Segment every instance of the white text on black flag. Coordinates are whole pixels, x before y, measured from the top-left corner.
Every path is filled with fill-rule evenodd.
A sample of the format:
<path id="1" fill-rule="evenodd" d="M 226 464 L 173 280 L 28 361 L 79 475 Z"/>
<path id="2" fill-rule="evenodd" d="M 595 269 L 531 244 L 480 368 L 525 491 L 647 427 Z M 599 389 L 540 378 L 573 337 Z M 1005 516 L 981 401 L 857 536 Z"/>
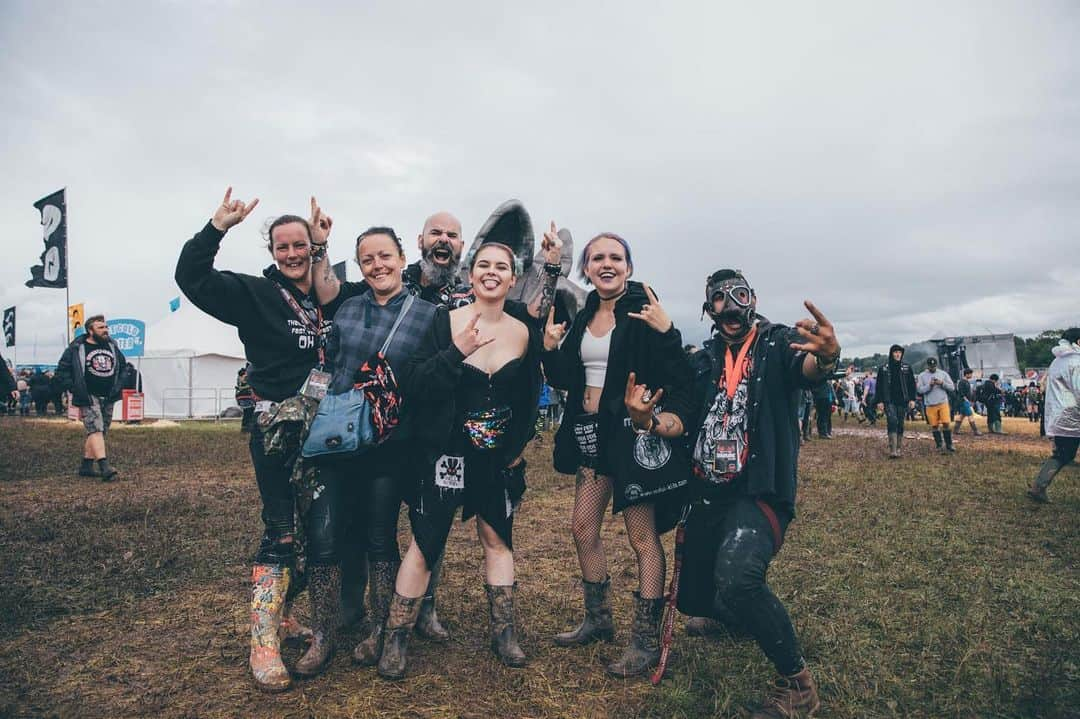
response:
<path id="1" fill-rule="evenodd" d="M 42 264 L 31 267 L 32 279 L 25 283 L 27 287 L 67 288 L 67 221 L 65 190 L 62 189 L 34 203 L 34 207 L 40 211 L 45 248 L 40 257 Z"/>

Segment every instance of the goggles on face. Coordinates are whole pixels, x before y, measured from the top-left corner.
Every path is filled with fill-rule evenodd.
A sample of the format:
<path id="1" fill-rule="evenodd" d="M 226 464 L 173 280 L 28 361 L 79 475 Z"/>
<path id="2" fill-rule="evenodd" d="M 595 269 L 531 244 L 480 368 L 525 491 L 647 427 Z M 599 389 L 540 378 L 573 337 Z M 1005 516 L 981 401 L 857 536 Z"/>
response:
<path id="1" fill-rule="evenodd" d="M 753 298 L 753 290 L 744 280 L 732 283 L 725 283 L 715 287 L 710 288 L 710 302 L 714 302 L 719 297 L 728 297 L 738 306 L 744 308 L 749 307 Z"/>

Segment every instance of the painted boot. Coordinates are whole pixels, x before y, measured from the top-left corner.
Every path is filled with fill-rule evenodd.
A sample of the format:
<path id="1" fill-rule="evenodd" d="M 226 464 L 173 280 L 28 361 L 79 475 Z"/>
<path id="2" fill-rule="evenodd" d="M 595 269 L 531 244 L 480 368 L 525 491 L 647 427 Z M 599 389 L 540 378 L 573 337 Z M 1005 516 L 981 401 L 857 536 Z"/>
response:
<path id="1" fill-rule="evenodd" d="M 371 607 L 370 626 L 367 636 L 353 649 L 353 661 L 363 666 L 373 666 L 377 664 L 382 653 L 385 627 L 394 590 L 394 584 L 400 562 L 373 562 L 370 566 L 370 595 Z"/>
<path id="2" fill-rule="evenodd" d="M 635 613 L 629 643 L 618 660 L 607 665 L 607 672 L 615 676 L 628 677 L 644 674 L 658 664 L 660 653 L 660 624 L 664 602 L 664 598 L 644 599 L 636 592 L 634 593 Z"/>
<path id="3" fill-rule="evenodd" d="M 606 578 L 602 583 L 583 581 L 585 615 L 581 624 L 573 630 L 555 635 L 554 640 L 556 645 L 565 647 L 586 645 L 596 641 L 613 641 L 614 631 L 610 598 L 610 578 Z"/>
<path id="4" fill-rule="evenodd" d="M 336 645 L 340 606 L 341 571 L 339 565 L 311 565 L 308 570 L 309 579 L 308 590 L 312 607 L 312 625 L 313 637 L 308 649 L 295 665 L 295 674 L 304 677 L 311 677 L 320 674 L 332 659 Z"/>
<path id="5" fill-rule="evenodd" d="M 406 676 L 408 642 L 416 623 L 420 608 L 422 597 L 408 598 L 398 595 L 395 590 L 390 606 L 384 632 L 383 649 L 378 664 L 378 674 L 385 679 L 398 680 Z"/>
<path id="6" fill-rule="evenodd" d="M 263 691 L 273 693 L 287 690 L 291 684 L 291 678 L 281 658 L 278 631 L 290 577 L 290 569 L 278 565 L 259 564 L 254 566 L 252 574 L 251 629 L 251 643 L 249 663 L 256 686 Z"/>
<path id="7" fill-rule="evenodd" d="M 518 643 L 514 620 L 514 596 L 516 589 L 516 584 L 497 586 L 485 584 L 485 589 L 489 601 L 490 613 L 491 649 L 507 667 L 519 668 L 526 666 L 526 658 Z"/>
<path id="8" fill-rule="evenodd" d="M 800 672 L 790 677 L 781 677 L 776 680 L 761 708 L 752 715 L 751 719 L 799 719 L 811 717 L 821 706 L 814 680 L 807 667 Z"/>
<path id="9" fill-rule="evenodd" d="M 441 555 L 432 569 L 426 594 L 423 599 L 415 628 L 416 633 L 423 638 L 438 643 L 449 642 L 450 634 L 440 622 L 436 610 L 435 591 L 439 583 L 443 566 L 443 555 Z"/>

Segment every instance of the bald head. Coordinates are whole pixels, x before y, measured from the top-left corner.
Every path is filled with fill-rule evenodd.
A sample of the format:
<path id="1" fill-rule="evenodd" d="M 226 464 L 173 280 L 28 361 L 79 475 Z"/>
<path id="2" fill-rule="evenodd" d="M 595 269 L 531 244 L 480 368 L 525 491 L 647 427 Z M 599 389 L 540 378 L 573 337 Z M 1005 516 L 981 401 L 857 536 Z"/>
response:
<path id="1" fill-rule="evenodd" d="M 438 267 L 445 267 L 456 266 L 460 258 L 463 247 L 463 240 L 460 221 L 454 216 L 447 212 L 439 212 L 432 215 L 425 221 L 422 233 L 418 238 L 418 244 L 423 259 Z"/>

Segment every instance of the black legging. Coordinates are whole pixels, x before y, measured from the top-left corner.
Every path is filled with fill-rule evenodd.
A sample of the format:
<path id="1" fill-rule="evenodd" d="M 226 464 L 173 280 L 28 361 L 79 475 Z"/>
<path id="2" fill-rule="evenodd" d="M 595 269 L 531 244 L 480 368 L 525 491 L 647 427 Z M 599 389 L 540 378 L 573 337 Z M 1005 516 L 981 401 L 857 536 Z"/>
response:
<path id="1" fill-rule="evenodd" d="M 307 559 L 314 564 L 333 564 L 365 553 L 369 562 L 397 562 L 400 558 L 397 540 L 397 528 L 401 497 L 397 466 L 400 456 L 391 445 L 372 450 L 355 458 L 324 462 L 320 469 L 320 479 L 325 489 L 313 502 L 308 514 Z"/>
<path id="2" fill-rule="evenodd" d="M 719 540 L 715 556 L 713 575 L 716 591 L 717 615 L 733 617 L 757 642 L 759 646 L 781 675 L 788 676 L 798 673 L 805 665 L 801 649 L 787 610 L 766 583 L 766 573 L 775 551 L 773 529 L 762 510 L 752 499 L 743 497 L 729 505 L 714 508 L 714 531 Z"/>
<path id="3" fill-rule="evenodd" d="M 282 455 L 266 455 L 263 446 L 263 432 L 256 422 L 251 432 L 249 447 L 262 504 L 261 516 L 264 526 L 264 533 L 255 561 L 261 564 L 290 564 L 296 556 L 290 536 L 294 533 L 294 496 L 290 478 L 292 466 Z M 289 537 L 289 541 L 281 540 Z"/>

